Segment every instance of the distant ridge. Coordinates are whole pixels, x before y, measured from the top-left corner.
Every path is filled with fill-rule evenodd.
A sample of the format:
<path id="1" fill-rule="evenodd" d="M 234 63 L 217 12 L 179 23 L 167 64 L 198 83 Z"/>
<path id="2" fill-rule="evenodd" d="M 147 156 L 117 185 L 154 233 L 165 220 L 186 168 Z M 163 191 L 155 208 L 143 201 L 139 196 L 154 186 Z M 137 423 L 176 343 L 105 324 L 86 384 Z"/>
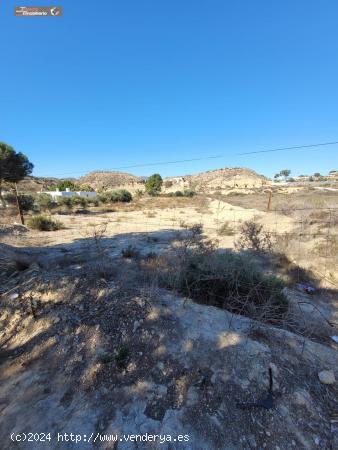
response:
<path id="1" fill-rule="evenodd" d="M 188 175 L 164 178 L 163 189 L 164 192 L 172 192 L 180 190 L 189 189 L 202 193 L 211 193 L 219 191 L 240 188 L 257 188 L 271 183 L 266 177 L 248 168 L 222 168 L 199 173 L 194 175 Z M 94 171 L 77 179 L 71 179 L 74 183 L 91 185 L 96 191 L 102 191 L 116 189 L 126 189 L 133 193 L 139 190 L 144 190 L 144 184 L 147 178 L 143 176 L 137 176 L 127 173 L 115 171 Z M 46 178 L 29 176 L 19 183 L 20 189 L 24 191 L 37 192 L 44 189 L 50 185 L 56 184 L 61 179 L 53 178 Z"/>
<path id="2" fill-rule="evenodd" d="M 222 168 L 220 169 L 212 170 L 193 175 L 187 175 L 179 177 L 169 177 L 165 179 L 166 189 L 172 191 L 186 189 L 192 189 L 198 192 L 210 193 L 216 191 L 225 189 L 248 188 L 255 188 L 270 184 L 270 181 L 265 176 L 257 174 L 255 171 L 247 168 Z"/>

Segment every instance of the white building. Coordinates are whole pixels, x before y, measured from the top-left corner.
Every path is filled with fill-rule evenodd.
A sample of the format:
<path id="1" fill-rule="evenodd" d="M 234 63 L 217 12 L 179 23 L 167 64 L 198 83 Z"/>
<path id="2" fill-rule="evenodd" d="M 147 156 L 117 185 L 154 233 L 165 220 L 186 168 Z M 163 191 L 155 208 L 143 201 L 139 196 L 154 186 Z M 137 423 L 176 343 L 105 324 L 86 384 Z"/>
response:
<path id="1" fill-rule="evenodd" d="M 68 188 L 64 191 L 57 190 L 53 191 L 46 191 L 42 192 L 42 193 L 50 195 L 53 199 L 53 200 L 57 200 L 58 197 L 71 197 L 76 196 L 88 198 L 95 198 L 97 195 L 95 191 L 72 191 Z"/>

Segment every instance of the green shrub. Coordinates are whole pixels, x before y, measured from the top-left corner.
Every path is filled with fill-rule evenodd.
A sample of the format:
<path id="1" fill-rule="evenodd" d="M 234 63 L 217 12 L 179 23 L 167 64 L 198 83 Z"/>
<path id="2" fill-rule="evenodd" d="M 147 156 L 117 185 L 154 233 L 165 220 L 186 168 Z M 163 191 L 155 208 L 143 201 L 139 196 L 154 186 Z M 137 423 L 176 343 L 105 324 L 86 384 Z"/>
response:
<path id="1" fill-rule="evenodd" d="M 144 193 L 144 191 L 140 189 L 137 189 L 135 193 L 135 197 L 138 198 L 139 198 L 143 197 Z"/>
<path id="2" fill-rule="evenodd" d="M 56 206 L 56 204 L 55 202 L 50 195 L 46 194 L 39 194 L 36 198 L 35 200 L 35 204 L 38 206 L 40 210 L 49 210 Z"/>
<path id="3" fill-rule="evenodd" d="M 192 197 L 196 195 L 196 192 L 192 190 L 188 189 L 187 189 L 183 191 L 183 196 L 186 197 Z"/>
<path id="4" fill-rule="evenodd" d="M 132 201 L 132 196 L 130 192 L 124 189 L 119 190 L 113 191 L 111 193 L 111 201 L 114 202 L 128 202 Z"/>
<path id="5" fill-rule="evenodd" d="M 151 189 L 147 191 L 148 195 L 153 196 L 151 197 L 156 197 L 160 195 L 160 191 L 153 189 Z"/>
<path id="6" fill-rule="evenodd" d="M 72 208 L 74 204 L 72 200 L 72 197 L 58 197 L 58 198 L 57 202 L 59 206 L 65 206 L 70 209 Z"/>
<path id="7" fill-rule="evenodd" d="M 126 345 L 122 345 L 115 353 L 114 356 L 116 363 L 118 367 L 122 368 L 126 366 L 127 360 L 129 356 L 129 349 Z"/>
<path id="8" fill-rule="evenodd" d="M 152 175 L 146 180 L 145 187 L 146 191 L 151 195 L 154 195 L 155 191 L 158 194 L 161 190 L 162 185 L 163 181 L 161 176 L 159 176 L 161 175 L 157 173 Z"/>
<path id="9" fill-rule="evenodd" d="M 28 211 L 33 209 L 34 203 L 34 198 L 32 195 L 20 194 L 19 193 L 18 198 L 20 207 L 23 212 Z M 16 199 L 16 195 L 13 193 L 9 193 L 4 196 L 4 198 L 6 203 L 12 205 L 16 205 L 17 200 Z"/>
<path id="10" fill-rule="evenodd" d="M 130 192 L 124 189 L 119 190 L 109 191 L 100 194 L 99 199 L 102 203 L 106 203 L 113 202 L 111 203 L 120 202 L 128 202 L 132 201 L 132 196 Z"/>
<path id="11" fill-rule="evenodd" d="M 88 184 L 82 184 L 80 185 L 78 190 L 81 191 L 93 192 L 96 190 L 93 187 Z"/>
<path id="12" fill-rule="evenodd" d="M 52 191 L 58 190 L 61 191 L 66 191 L 66 189 L 69 189 L 71 191 L 75 191 L 80 190 L 78 185 L 69 180 L 65 180 L 63 181 L 62 181 L 57 184 L 55 184 L 48 186 L 47 190 Z"/>
<path id="13" fill-rule="evenodd" d="M 45 216 L 39 215 L 41 216 L 36 216 L 31 218 L 28 222 L 28 226 L 33 229 L 41 231 L 54 231 L 65 228 L 61 221 L 55 221 Z"/>
<path id="14" fill-rule="evenodd" d="M 183 191 L 177 191 L 166 194 L 170 197 L 192 197 L 197 194 L 194 191 L 190 190 L 185 190 Z"/>
<path id="15" fill-rule="evenodd" d="M 77 206 L 81 206 L 82 208 L 86 208 L 88 205 L 88 201 L 85 197 L 81 197 L 81 196 L 76 195 L 71 197 L 70 196 L 71 202 L 72 204 Z"/>
<path id="16" fill-rule="evenodd" d="M 99 194 L 98 198 L 101 203 L 105 203 L 104 204 L 109 202 L 110 200 L 110 198 L 107 192 Z"/>

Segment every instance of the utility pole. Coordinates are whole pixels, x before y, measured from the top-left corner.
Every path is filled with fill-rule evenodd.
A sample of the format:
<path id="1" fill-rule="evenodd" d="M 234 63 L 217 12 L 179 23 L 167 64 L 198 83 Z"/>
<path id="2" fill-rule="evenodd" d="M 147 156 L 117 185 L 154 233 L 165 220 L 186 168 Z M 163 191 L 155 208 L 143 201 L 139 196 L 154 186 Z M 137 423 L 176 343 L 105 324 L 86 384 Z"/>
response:
<path id="1" fill-rule="evenodd" d="M 14 183 L 15 187 L 15 193 L 17 206 L 18 214 L 20 218 L 21 224 L 24 225 L 24 219 L 23 214 L 21 209 L 19 200 L 17 187 L 17 183 Z"/>

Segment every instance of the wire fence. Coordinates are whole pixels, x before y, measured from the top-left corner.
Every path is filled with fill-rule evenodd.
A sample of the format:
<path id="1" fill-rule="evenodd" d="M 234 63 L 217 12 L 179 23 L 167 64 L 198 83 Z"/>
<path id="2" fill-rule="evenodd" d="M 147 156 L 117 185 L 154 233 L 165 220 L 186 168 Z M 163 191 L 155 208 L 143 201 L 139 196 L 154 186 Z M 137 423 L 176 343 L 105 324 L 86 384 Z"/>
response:
<path id="1" fill-rule="evenodd" d="M 338 208 L 332 207 L 315 207 L 293 208 L 289 210 L 276 208 L 269 211 L 260 211 L 254 208 L 223 207 L 220 201 L 218 206 L 214 205 L 209 211 L 201 212 L 195 211 L 193 207 L 183 207 L 178 204 L 173 207 L 156 209 L 156 202 L 153 208 L 147 210 L 125 211 L 103 214 L 99 221 L 107 224 L 107 235 L 121 234 L 148 233 L 171 231 L 179 232 L 188 229 L 197 224 L 202 225 L 205 236 L 217 240 L 219 249 L 235 249 L 244 232 L 244 223 L 253 222 L 262 226 L 262 232 L 267 234 L 273 243 L 272 252 L 285 255 L 291 263 L 297 266 L 298 280 L 301 281 L 304 274 L 304 269 L 308 269 L 311 273 L 333 285 L 338 285 Z"/>
<path id="2" fill-rule="evenodd" d="M 86 215 L 78 214 L 82 211 L 76 209 L 63 211 L 62 216 L 66 223 L 66 227 L 73 236 L 84 234 L 88 237 L 91 232 L 90 227 L 107 223 L 106 235 L 145 233 L 164 231 L 182 231 L 200 223 L 207 237 L 217 240 L 219 248 L 235 249 L 243 233 L 243 225 L 247 222 L 254 222 L 262 226 L 262 230 L 269 235 L 273 243 L 273 251 L 286 255 L 291 262 L 301 268 L 305 268 L 317 274 L 331 284 L 336 285 L 338 281 L 338 194 L 331 194 L 330 206 L 326 206 L 327 196 L 320 194 L 320 204 L 313 206 L 310 193 L 307 200 L 302 199 L 301 202 L 308 202 L 304 206 L 292 205 L 294 198 L 292 194 L 286 195 L 275 202 L 275 198 L 271 198 L 269 192 L 262 191 L 255 194 L 255 204 L 250 205 L 250 193 L 245 198 L 246 205 L 240 207 L 241 201 L 228 200 L 225 195 L 220 199 L 206 196 L 195 199 L 164 198 L 144 199 L 129 205 L 113 205 L 112 211 L 94 208 L 89 208 Z M 267 206 L 257 208 L 259 201 Z M 15 208 L 10 222 L 15 218 Z M 69 221 L 71 216 L 74 223 Z M 337 195 L 337 203 L 334 196 Z M 301 271 L 299 268 L 299 280 Z"/>

